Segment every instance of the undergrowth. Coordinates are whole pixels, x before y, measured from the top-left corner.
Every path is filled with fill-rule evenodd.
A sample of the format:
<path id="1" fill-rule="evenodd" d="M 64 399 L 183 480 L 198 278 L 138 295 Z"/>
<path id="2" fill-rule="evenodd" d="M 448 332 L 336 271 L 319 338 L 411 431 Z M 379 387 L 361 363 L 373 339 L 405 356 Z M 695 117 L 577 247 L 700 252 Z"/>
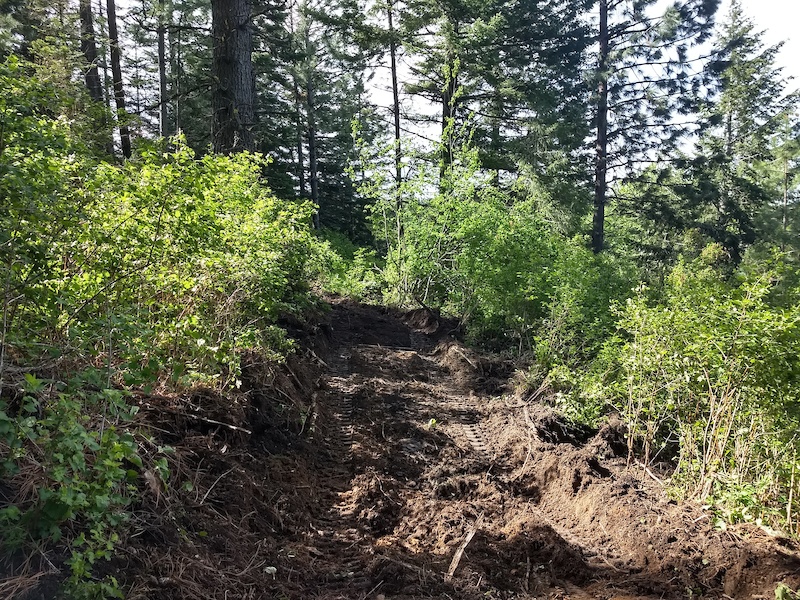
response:
<path id="1" fill-rule="evenodd" d="M 327 251 L 311 233 L 311 205 L 278 200 L 260 182 L 266 159 L 252 154 L 196 157 L 181 138 L 139 146 L 137 157 L 120 166 L 100 160 L 81 142 L 79 124 L 59 115 L 62 96 L 51 86 L 27 75 L 31 67 L 15 59 L 0 65 L 0 124 L 4 141 L 0 150 L 0 190 L 6 210 L 0 211 L 0 280 L 3 290 L 0 372 L 0 478 L 5 484 L 0 512 L 0 543 L 20 557 L 52 555 L 68 568 L 65 591 L 72 598 L 123 597 L 115 579 L 103 576 L 98 564 L 111 558 L 126 532 L 130 507 L 150 482 L 168 482 L 168 448 L 157 447 L 132 423 L 138 409 L 129 391 L 176 393 L 201 384 L 223 390 L 241 386 L 241 360 L 244 353 L 257 353 L 266 360 L 281 360 L 294 346 L 277 323 L 282 314 L 301 314 L 314 304 L 309 285 L 312 264 Z"/>

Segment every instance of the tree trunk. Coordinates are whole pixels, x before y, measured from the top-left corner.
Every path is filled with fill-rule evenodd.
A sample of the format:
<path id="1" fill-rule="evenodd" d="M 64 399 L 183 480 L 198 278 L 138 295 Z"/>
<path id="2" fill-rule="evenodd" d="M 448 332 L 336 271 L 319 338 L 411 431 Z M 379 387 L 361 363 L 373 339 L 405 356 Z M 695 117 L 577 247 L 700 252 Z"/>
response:
<path id="1" fill-rule="evenodd" d="M 300 89 L 295 75 L 293 75 L 293 88 L 295 104 L 296 118 L 295 124 L 297 135 L 297 172 L 299 191 L 300 198 L 307 198 L 307 194 L 305 172 L 305 165 L 304 152 L 302 116 Z"/>
<path id="2" fill-rule="evenodd" d="M 454 138 L 455 96 L 457 89 L 457 76 L 455 60 L 451 50 L 448 50 L 446 63 L 446 79 L 442 94 L 442 145 L 440 175 L 440 186 L 446 174 L 451 168 L 454 158 Z"/>
<path id="3" fill-rule="evenodd" d="M 311 191 L 311 199 L 316 209 L 313 219 L 315 229 L 320 228 L 319 211 L 320 204 L 318 184 L 317 143 L 317 136 L 315 120 L 314 99 L 314 89 L 311 70 L 307 73 L 306 88 L 307 112 L 308 124 L 309 175 Z"/>
<path id="4" fill-rule="evenodd" d="M 299 197 L 304 199 L 308 198 L 307 194 L 305 172 L 304 145 L 304 133 L 305 129 L 303 121 L 302 98 L 298 81 L 297 69 L 293 67 L 291 71 L 292 77 L 294 108 L 295 112 L 296 142 L 297 159 L 296 172 L 298 180 L 298 185 Z M 295 15 L 295 6 L 293 3 L 289 11 L 290 27 L 290 31 L 293 39 L 297 34 L 294 17 Z M 305 22 L 301 18 L 301 23 Z"/>
<path id="5" fill-rule="evenodd" d="M 159 122 L 159 132 L 162 137 L 168 136 L 168 94 L 166 44 L 166 29 L 167 21 L 165 0 L 159 0 L 158 39 L 157 45 L 158 57 L 159 85 L 159 97 L 160 101 Z"/>
<path id="6" fill-rule="evenodd" d="M 313 224 L 316 230 L 320 228 L 320 204 L 319 189 L 316 122 L 315 101 L 315 91 L 313 77 L 314 67 L 312 63 L 314 54 L 310 39 L 307 4 L 305 0 L 300 5 L 300 21 L 299 25 L 303 43 L 305 80 L 307 129 L 309 164 L 309 179 L 312 202 L 316 208 L 313 218 Z"/>
<path id="7" fill-rule="evenodd" d="M 783 187 L 782 225 L 782 231 L 783 235 L 781 238 L 780 250 L 784 252 L 786 240 L 786 235 L 788 228 L 788 217 L 789 195 L 789 159 L 787 154 L 784 158 Z"/>
<path id="8" fill-rule="evenodd" d="M 181 109 L 182 79 L 183 67 L 182 62 L 183 58 L 182 53 L 182 35 L 184 14 L 179 10 L 178 17 L 177 29 L 170 32 L 170 42 L 175 36 L 175 42 L 170 44 L 170 70 L 173 75 L 174 105 L 174 117 L 175 131 L 179 132 L 182 131 L 182 116 Z"/>
<path id="9" fill-rule="evenodd" d="M 127 116 L 121 66 L 121 57 L 117 24 L 115 0 L 107 0 L 107 12 L 109 39 L 112 68 L 114 94 L 117 110 L 117 118 L 121 141 L 122 154 L 126 158 L 130 158 L 132 154 L 130 132 L 126 122 Z"/>
<path id="10" fill-rule="evenodd" d="M 608 14 L 608 0 L 600 0 L 599 47 L 598 76 L 598 91 L 596 153 L 594 203 L 594 209 L 592 233 L 592 250 L 596 254 L 601 252 L 604 246 L 604 221 L 607 190 L 608 110 L 608 71 L 609 49 Z"/>
<path id="11" fill-rule="evenodd" d="M 80 14 L 81 30 L 81 49 L 87 64 L 87 70 L 85 74 L 85 80 L 87 89 L 92 100 L 98 103 L 103 103 L 103 90 L 98 68 L 98 56 L 91 3 L 91 0 L 80 0 L 79 10 Z"/>
<path id="12" fill-rule="evenodd" d="M 103 45 L 102 64 L 102 75 L 103 101 L 106 108 L 111 109 L 112 83 L 109 74 L 109 60 L 105 45 Z M 104 18 L 104 4 L 103 0 L 97 0 L 98 20 L 100 39 L 107 39 L 107 33 L 103 24 L 107 22 L 107 18 Z M 113 140 L 111 140 L 108 147 L 110 156 L 114 154 L 113 144 Z"/>
<path id="13" fill-rule="evenodd" d="M 400 112 L 399 91 L 396 56 L 397 52 L 397 39 L 396 41 L 393 20 L 393 9 L 392 0 L 390 0 L 387 6 L 387 11 L 390 42 L 390 59 L 393 100 L 393 110 L 395 133 L 395 169 L 396 189 L 399 193 L 402 181 L 402 164 L 401 141 Z"/>
<path id="14" fill-rule="evenodd" d="M 212 95 L 212 140 L 214 152 L 226 154 L 241 151 L 253 151 L 255 146 L 252 130 L 254 123 L 254 74 L 252 62 L 252 33 L 250 21 L 252 13 L 250 0 L 212 0 L 212 33 L 214 46 L 212 72 L 214 83 Z"/>

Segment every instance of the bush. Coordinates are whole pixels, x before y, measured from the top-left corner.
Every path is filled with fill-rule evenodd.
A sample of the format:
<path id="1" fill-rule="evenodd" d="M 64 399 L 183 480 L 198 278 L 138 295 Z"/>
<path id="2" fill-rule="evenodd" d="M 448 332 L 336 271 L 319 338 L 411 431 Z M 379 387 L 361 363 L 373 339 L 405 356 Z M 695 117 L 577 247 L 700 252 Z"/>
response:
<path id="1" fill-rule="evenodd" d="M 67 587 L 73 597 L 110 597 L 120 594 L 115 582 L 93 580 L 95 561 L 110 558 L 125 526 L 125 509 L 139 493 L 145 470 L 166 476 L 165 448 L 142 451 L 144 439 L 126 425 L 135 412 L 124 389 L 131 386 L 189 385 L 199 380 L 220 387 L 239 385 L 240 359 L 243 349 L 254 349 L 280 360 L 292 346 L 275 323 L 283 313 L 299 313 L 313 303 L 308 282 L 311 265 L 321 250 L 311 231 L 311 205 L 277 200 L 260 182 L 266 159 L 255 155 L 208 156 L 198 159 L 180 138 L 140 148 L 139 156 L 121 166 L 97 161 L 79 140 L 62 114 L 56 90 L 29 76 L 29 67 L 13 58 L 0 66 L 0 84 L 6 92 L 0 99 L 0 191 L 6 210 L 0 212 L 0 280 L 3 290 L 0 378 L 0 393 L 0 476 L 9 482 L 17 498 L 0 506 L 0 545 L 24 550 L 58 542 L 69 548 L 71 577 Z M 21 397 L 12 389 L 24 387 Z"/>
<path id="2" fill-rule="evenodd" d="M 645 462 L 674 453 L 677 467 L 673 479 L 683 492 L 703 499 L 731 497 L 730 489 L 758 490 L 758 504 L 776 506 L 788 495 L 789 475 L 796 460 L 797 442 L 795 433 L 800 423 L 798 380 L 800 376 L 800 306 L 784 308 L 771 305 L 768 300 L 777 278 L 769 273 L 739 281 L 723 279 L 709 264 L 720 249 L 712 246 L 696 262 L 677 264 L 667 279 L 662 299 L 654 303 L 644 288 L 621 309 L 619 324 L 628 339 L 619 347 L 621 393 L 613 399 L 629 426 L 629 448 L 641 443 Z"/>
<path id="3" fill-rule="evenodd" d="M 542 219 L 540 205 L 551 204 L 537 185 L 521 185 L 506 193 L 493 185 L 488 175 L 479 173 L 475 153 L 467 150 L 453 167 L 439 193 L 428 199 L 421 192 L 427 186 L 408 184 L 413 194 L 405 198 L 399 216 L 403 237 L 390 244 L 386 274 L 391 300 L 413 299 L 459 316 L 474 341 L 519 352 L 536 349 L 537 356 L 549 365 L 595 355 L 606 336 L 614 332 L 614 317 L 609 308 L 612 300 L 625 298 L 632 287 L 633 269 L 620 259 L 593 256 L 580 239 L 567 239 Z M 379 213 L 385 216 L 389 207 L 384 207 Z"/>
<path id="4" fill-rule="evenodd" d="M 374 249 L 357 246 L 341 233 L 331 230 L 323 230 L 320 235 L 321 241 L 316 255 L 320 261 L 313 267 L 314 275 L 322 288 L 326 291 L 361 300 L 380 301 L 384 284 L 382 273 L 383 263 Z"/>

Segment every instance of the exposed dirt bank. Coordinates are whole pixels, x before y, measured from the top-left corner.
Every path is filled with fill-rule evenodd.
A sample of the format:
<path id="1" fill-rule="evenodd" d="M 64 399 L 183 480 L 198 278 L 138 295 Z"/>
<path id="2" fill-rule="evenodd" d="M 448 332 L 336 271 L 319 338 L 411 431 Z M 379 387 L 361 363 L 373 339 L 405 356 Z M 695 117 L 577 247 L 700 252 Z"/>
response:
<path id="1" fill-rule="evenodd" d="M 576 431 L 543 405 L 524 403 L 502 395 L 511 367 L 468 349 L 447 337 L 447 328 L 423 311 L 404 314 L 342 301 L 334 303 L 329 328 L 312 354 L 270 378 L 254 363 L 247 368 L 246 393 L 238 404 L 211 394 L 197 394 L 193 401 L 206 421 L 155 410 L 146 415 L 156 440 L 176 447 L 177 459 L 168 490 L 154 484 L 145 505 L 137 508 L 132 525 L 132 541 L 112 567 L 131 589 L 131 599 L 416 599 L 559 598 L 582 599 L 773 598 L 777 583 L 800 587 L 800 561 L 795 544 L 748 526 L 717 531 L 700 507 L 672 503 L 658 484 L 639 469 L 627 469 L 621 432 L 612 422 L 596 433 Z"/>

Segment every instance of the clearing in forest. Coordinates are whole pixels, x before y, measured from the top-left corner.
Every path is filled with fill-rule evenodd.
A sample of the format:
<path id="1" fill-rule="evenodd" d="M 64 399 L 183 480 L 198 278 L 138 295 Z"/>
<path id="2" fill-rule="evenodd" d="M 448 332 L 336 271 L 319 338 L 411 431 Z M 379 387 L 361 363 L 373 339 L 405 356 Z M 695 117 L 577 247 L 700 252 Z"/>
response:
<path id="1" fill-rule="evenodd" d="M 117 576 L 132 588 L 129 598 L 190 599 L 359 599 L 614 598 L 773 598 L 780 581 L 795 589 L 800 585 L 800 562 L 795 544 L 751 526 L 715 529 L 711 514 L 694 505 L 672 502 L 653 475 L 627 465 L 623 434 L 613 421 L 598 431 L 577 429 L 536 399 L 517 398 L 508 393 L 512 366 L 469 349 L 450 337 L 447 325 L 423 310 L 405 313 L 338 300 L 333 302 L 328 326 L 308 338 L 304 359 L 291 361 L 281 372 L 269 371 L 254 361 L 245 366 L 244 393 L 237 402 L 199 390 L 180 407 L 152 397 L 140 423 L 177 451 L 169 490 L 155 489 L 133 515 L 133 536 L 114 565 Z M 304 408 L 300 426 L 294 414 L 298 401 Z M 182 418 L 190 404 L 199 418 Z"/>

